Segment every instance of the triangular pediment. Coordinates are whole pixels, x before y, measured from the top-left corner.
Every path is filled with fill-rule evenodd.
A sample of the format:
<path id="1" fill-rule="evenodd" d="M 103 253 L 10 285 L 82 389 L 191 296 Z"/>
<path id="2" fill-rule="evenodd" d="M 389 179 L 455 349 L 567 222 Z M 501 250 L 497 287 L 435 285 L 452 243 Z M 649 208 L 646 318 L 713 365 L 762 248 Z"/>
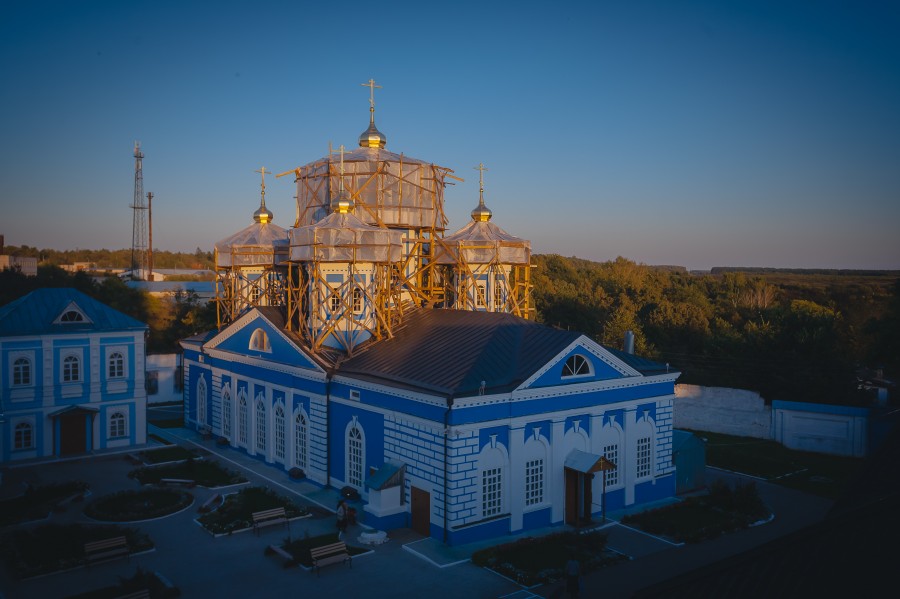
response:
<path id="1" fill-rule="evenodd" d="M 259 309 L 248 310 L 244 315 L 221 331 L 203 345 L 205 350 L 217 350 L 252 358 L 256 358 L 296 367 L 322 371 L 321 367 L 305 351 L 297 342 L 270 320 Z"/>
<path id="2" fill-rule="evenodd" d="M 643 376 L 639 372 L 602 346 L 585 336 L 581 336 L 567 347 L 525 381 L 519 388 L 535 388 L 595 382 Z"/>
<path id="3" fill-rule="evenodd" d="M 53 324 L 91 324 L 92 322 L 88 317 L 83 309 L 79 307 L 77 303 L 73 300 L 68 303 L 65 309 L 61 311 L 53 322 Z"/>

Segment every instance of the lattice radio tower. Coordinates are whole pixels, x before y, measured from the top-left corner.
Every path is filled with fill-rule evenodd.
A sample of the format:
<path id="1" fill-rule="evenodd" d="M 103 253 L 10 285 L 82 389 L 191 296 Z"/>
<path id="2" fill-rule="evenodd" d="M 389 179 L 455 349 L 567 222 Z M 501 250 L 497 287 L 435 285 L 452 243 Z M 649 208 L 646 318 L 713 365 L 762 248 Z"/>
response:
<path id="1" fill-rule="evenodd" d="M 142 171 L 142 160 L 144 156 L 140 149 L 140 143 L 136 141 L 134 147 L 135 167 L 134 198 L 132 206 L 133 212 L 133 236 L 131 260 L 131 273 L 132 279 L 142 280 L 146 279 L 148 268 L 147 228 L 145 215 L 148 208 L 144 201 Z"/>

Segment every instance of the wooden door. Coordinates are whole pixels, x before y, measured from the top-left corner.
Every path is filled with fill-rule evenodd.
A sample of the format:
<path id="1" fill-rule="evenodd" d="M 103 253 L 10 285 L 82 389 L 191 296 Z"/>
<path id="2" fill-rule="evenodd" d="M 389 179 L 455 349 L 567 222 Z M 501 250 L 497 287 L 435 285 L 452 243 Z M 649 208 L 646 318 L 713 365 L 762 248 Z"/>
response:
<path id="1" fill-rule="evenodd" d="M 430 493 L 411 485 L 411 500 L 412 526 L 413 530 L 426 537 L 430 536 Z"/>
<path id="2" fill-rule="evenodd" d="M 566 467 L 565 472 L 565 524 L 577 525 L 579 517 L 578 511 L 579 495 L 578 483 L 579 479 L 579 473 Z"/>
<path id="3" fill-rule="evenodd" d="M 81 454 L 87 451 L 87 446 L 86 416 L 83 414 L 73 414 L 60 416 L 60 456 Z"/>

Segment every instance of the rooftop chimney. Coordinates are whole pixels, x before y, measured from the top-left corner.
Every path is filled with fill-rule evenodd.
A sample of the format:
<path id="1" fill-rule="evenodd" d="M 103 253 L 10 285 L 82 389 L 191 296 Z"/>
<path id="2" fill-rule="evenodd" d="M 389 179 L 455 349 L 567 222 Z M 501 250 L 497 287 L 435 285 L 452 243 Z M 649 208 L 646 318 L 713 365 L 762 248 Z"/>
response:
<path id="1" fill-rule="evenodd" d="M 624 341 L 624 351 L 629 354 L 634 354 L 634 332 L 630 330 L 625 332 Z"/>

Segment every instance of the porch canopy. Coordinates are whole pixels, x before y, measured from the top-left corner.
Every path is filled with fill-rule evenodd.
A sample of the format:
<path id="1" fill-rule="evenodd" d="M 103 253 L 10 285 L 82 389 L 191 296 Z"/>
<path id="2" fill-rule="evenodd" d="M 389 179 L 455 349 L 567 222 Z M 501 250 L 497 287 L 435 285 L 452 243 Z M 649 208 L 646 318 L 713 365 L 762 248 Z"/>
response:
<path id="1" fill-rule="evenodd" d="M 602 456 L 581 451 L 577 449 L 572 449 L 566 457 L 564 464 L 565 468 L 585 474 L 616 469 L 615 464 Z"/>

